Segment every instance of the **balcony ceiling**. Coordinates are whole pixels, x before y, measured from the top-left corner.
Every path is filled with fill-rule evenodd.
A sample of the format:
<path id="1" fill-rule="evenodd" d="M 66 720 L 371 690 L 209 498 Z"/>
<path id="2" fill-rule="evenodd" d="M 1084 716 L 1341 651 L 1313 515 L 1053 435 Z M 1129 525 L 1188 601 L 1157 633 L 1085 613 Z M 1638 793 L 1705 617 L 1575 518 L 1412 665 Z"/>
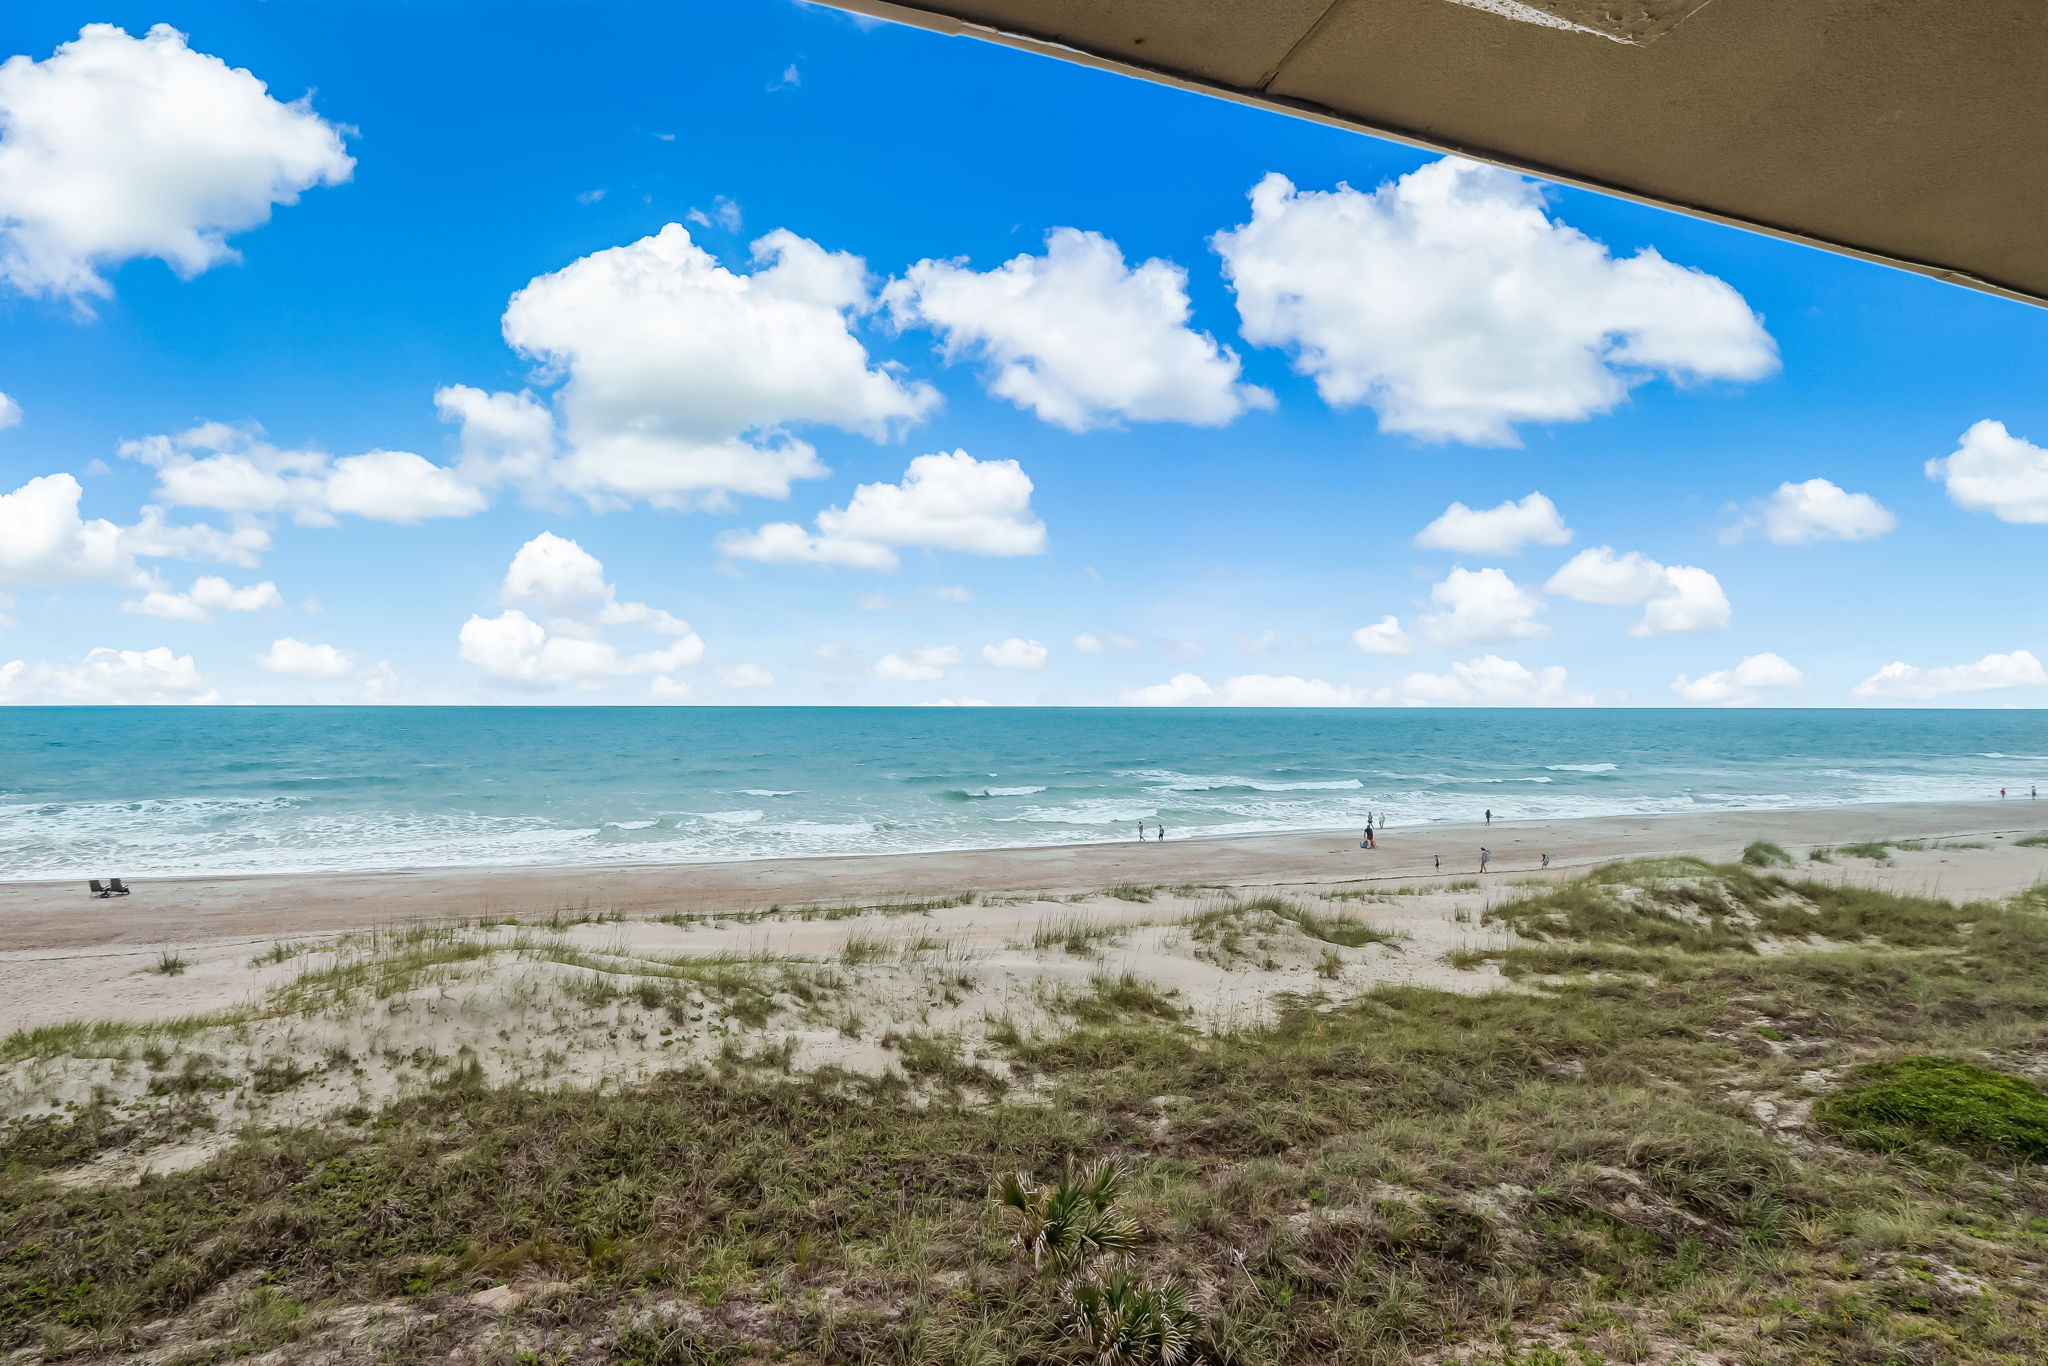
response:
<path id="1" fill-rule="evenodd" d="M 828 0 L 836 6 L 946 33 L 968 35 L 1486 161 L 1903 268 L 2037 304 L 2048 303 L 2048 6 L 2033 0 L 1362 0 Z"/>

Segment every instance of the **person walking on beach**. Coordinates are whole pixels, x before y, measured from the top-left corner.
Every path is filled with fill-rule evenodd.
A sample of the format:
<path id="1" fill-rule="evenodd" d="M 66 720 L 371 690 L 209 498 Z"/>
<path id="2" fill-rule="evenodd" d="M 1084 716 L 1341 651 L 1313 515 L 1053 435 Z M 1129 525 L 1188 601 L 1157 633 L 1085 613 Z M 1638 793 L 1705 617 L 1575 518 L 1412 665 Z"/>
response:
<path id="1" fill-rule="evenodd" d="M 1546 869 L 1550 866 L 1551 860 L 1551 856 L 1547 853 L 1541 854 L 1541 866 Z"/>
<path id="2" fill-rule="evenodd" d="M 1165 836 L 1163 824 L 1156 827 L 1156 837 L 1157 841 L 1164 842 Z"/>
<path id="3" fill-rule="evenodd" d="M 1484 874 L 1490 871 L 1489 866 L 1491 855 L 1490 850 L 1482 846 L 1480 853 L 1480 871 Z"/>
<path id="4" fill-rule="evenodd" d="M 1492 816 L 1491 810 L 1487 809 L 1484 814 L 1484 818 L 1486 826 L 1490 827 Z"/>
<path id="5" fill-rule="evenodd" d="M 1434 867 L 1437 871 L 1441 870 L 1441 855 L 1433 855 Z"/>

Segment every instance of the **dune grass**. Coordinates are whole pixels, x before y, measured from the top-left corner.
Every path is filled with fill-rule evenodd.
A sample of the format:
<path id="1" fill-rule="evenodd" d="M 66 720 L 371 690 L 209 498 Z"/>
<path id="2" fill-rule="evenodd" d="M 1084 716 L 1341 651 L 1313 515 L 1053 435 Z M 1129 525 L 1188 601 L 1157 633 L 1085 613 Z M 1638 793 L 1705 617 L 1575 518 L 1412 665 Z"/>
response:
<path id="1" fill-rule="evenodd" d="M 1740 856 L 1740 862 L 1747 867 L 1758 868 L 1791 867 L 1794 861 L 1783 847 L 1773 842 L 1758 840 L 1747 845 Z"/>
<path id="2" fill-rule="evenodd" d="M 894 1038 L 900 1072 L 795 1074 L 772 1037 L 640 1084 L 591 1090 L 492 1088 L 466 1067 L 373 1116 L 253 1133 L 204 1166 L 115 1187 L 57 1183 L 50 1174 L 120 1139 L 117 1125 L 87 1109 L 0 1137 L 0 1347 L 52 1360 L 149 1348 L 194 1363 L 291 1345 L 295 1359 L 351 1362 L 504 1361 L 1056 1364 L 1122 1341 L 1123 1361 L 1156 1361 L 1162 1332 L 1208 1363 L 1679 1363 L 1686 1352 L 1764 1366 L 1941 1362 L 1976 1366 L 2048 1359 L 2038 1288 L 2048 1277 L 2048 1178 L 2027 1145 L 1983 1146 L 1969 1125 L 1916 1127 L 1908 1144 L 1813 1142 L 1797 1125 L 1808 1102 L 1825 1133 L 1847 1136 L 1876 1087 L 1910 1081 L 1916 1103 L 1939 1091 L 1899 1070 L 1901 1057 L 1974 1061 L 1950 1079 L 2004 1123 L 2027 1108 L 2015 1071 L 2048 1042 L 2048 898 L 1961 908 L 1672 859 L 1605 869 L 1495 908 L 1500 924 L 1539 936 L 1547 983 L 1478 997 L 1400 987 L 1343 1003 L 1305 997 L 1273 1022 L 1207 1035 L 1186 1026 L 1179 1004 L 1138 979 L 1097 974 L 1064 1032 L 1014 1043 L 1024 1085 L 937 1031 Z M 1051 1271 L 1021 1251 L 1018 1201 L 1051 1217 L 1061 1179 L 1118 1161 L 1115 1190 L 1080 1213 L 1128 1241 Z M 532 1296 L 508 1321 L 491 1320 L 464 1297 L 505 1282 Z M 690 971 L 757 982 L 832 968 L 748 961 Z M 1255 919 L 1310 933 L 1280 911 L 1236 908 L 1206 922 L 1218 936 Z M 1759 956 L 1760 939 L 1811 942 L 1811 950 Z"/>

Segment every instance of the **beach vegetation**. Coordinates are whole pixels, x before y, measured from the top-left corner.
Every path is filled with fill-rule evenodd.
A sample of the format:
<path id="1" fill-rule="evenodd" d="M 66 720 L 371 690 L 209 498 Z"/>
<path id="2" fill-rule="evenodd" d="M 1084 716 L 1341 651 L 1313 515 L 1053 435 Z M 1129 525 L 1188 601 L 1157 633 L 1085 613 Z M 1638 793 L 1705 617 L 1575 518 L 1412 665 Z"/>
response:
<path id="1" fill-rule="evenodd" d="M 850 967 L 856 967 L 882 960 L 892 956 L 892 946 L 888 941 L 876 935 L 856 931 L 848 936 L 841 949 L 840 960 Z"/>
<path id="2" fill-rule="evenodd" d="M 1905 1057 L 1858 1068 L 1853 1079 L 1815 1105 L 1814 1120 L 1825 1131 L 1863 1145 L 1915 1154 L 1931 1142 L 1999 1159 L 2036 1163 L 2048 1157 L 2048 1094 L 2031 1081 L 1960 1059 L 1941 1057 Z"/>
<path id="3" fill-rule="evenodd" d="M 626 959 L 545 939 L 504 936 L 492 951 L 618 983 L 629 1012 L 644 980 L 687 1015 L 726 997 L 765 998 L 764 1024 L 639 1081 L 496 1085 L 451 1043 L 421 1048 L 422 1086 L 310 1122 L 254 1124 L 196 1165 L 102 1175 L 148 1123 L 88 1101 L 0 1128 L 0 1355 L 118 1360 L 518 1361 L 975 1363 L 1182 1362 L 1560 1366 L 1715 1359 L 1753 1366 L 2000 1366 L 2048 1359 L 2045 1097 L 2030 1079 L 2048 1009 L 2048 889 L 1967 906 L 1799 879 L 1788 872 L 1670 858 L 1602 868 L 1501 902 L 1485 914 L 1515 945 L 1469 961 L 1500 963 L 1519 985 L 1494 992 L 1388 986 L 1350 997 L 1310 993 L 1222 1028 L 1193 1028 L 1183 1002 L 1141 977 L 1095 973 L 1078 1009 L 988 1020 L 979 1037 L 1016 1055 L 1012 1070 L 961 1028 L 895 1024 L 880 1074 L 801 1067 L 784 1012 L 833 1001 L 845 964 L 739 955 L 707 962 Z M 208 1061 L 171 1027 L 64 1026 L 9 1038 L 0 1053 L 32 1068 L 70 1048 L 148 1068 L 179 1120 L 264 1084 L 252 1065 Z M 1234 898 L 1181 923 L 1210 952 L 1231 935 L 1246 956 L 1292 947 L 1297 968 L 1352 952 L 1273 908 Z M 313 1044 L 272 1058 L 274 1079 L 327 1062 Z M 524 1303 L 496 1318 L 468 1297 L 512 1285 Z M 380 951 L 435 958 L 448 944 L 387 936 Z M 373 970 L 349 979 L 358 1000 L 388 1008 Z M 414 970 L 428 990 L 460 964 L 437 959 Z M 330 1001 L 333 980 L 295 999 Z"/>
<path id="4" fill-rule="evenodd" d="M 181 975 L 188 969 L 187 961 L 181 956 L 171 951 L 165 951 L 160 953 L 156 960 L 147 971 L 167 976 Z"/>
<path id="5" fill-rule="evenodd" d="M 1770 841 L 1758 840 L 1746 845 L 1739 860 L 1744 866 L 1755 868 L 1788 867 L 1793 865 L 1793 859 L 1782 846 Z"/>
<path id="6" fill-rule="evenodd" d="M 2013 841 L 2014 847 L 2048 847 L 2048 832 L 2042 832 L 2022 837 Z"/>
<path id="7" fill-rule="evenodd" d="M 1104 1025 L 1131 1018 L 1148 1018 L 1163 1021 L 1179 1020 L 1185 1012 L 1170 993 L 1126 970 L 1119 974 L 1095 973 L 1083 991 L 1066 990 L 1049 993 L 1046 1002 L 1048 1012 L 1089 1025 Z"/>
<path id="8" fill-rule="evenodd" d="M 1066 915 L 1040 923 L 1032 936 L 1031 947 L 1040 952 L 1057 948 L 1075 956 L 1087 956 L 1095 953 L 1099 945 L 1122 938 L 1132 927 L 1126 923 L 1104 923 L 1085 916 Z"/>

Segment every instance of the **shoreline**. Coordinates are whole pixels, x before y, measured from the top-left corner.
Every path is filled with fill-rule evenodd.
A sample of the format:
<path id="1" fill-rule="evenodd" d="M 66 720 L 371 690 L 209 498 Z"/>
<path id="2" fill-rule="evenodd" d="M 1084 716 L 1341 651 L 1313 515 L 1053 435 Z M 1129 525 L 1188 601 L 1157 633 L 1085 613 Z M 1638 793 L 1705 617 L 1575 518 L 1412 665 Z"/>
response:
<path id="1" fill-rule="evenodd" d="M 1874 839 L 1949 839 L 2030 834 L 2048 827 L 2048 805 L 1992 800 L 1582 817 L 1396 827 L 1376 851 L 1360 850 L 1356 832 L 1337 830 L 931 852 L 832 855 L 711 862 L 449 868 L 364 873 L 240 874 L 129 880 L 134 896 L 104 901 L 88 898 L 78 881 L 0 883 L 0 954 L 230 938 L 323 934 L 398 922 L 593 910 L 635 915 L 686 914 L 978 893 L 1080 893 L 1128 881 L 1148 884 L 1293 885 L 1477 878 L 1479 845 L 1493 849 L 1492 878 L 1539 876 L 1541 853 L 1566 872 L 1619 858 L 1682 853 L 1729 861 L 1752 840 L 1769 839 L 1797 850 Z M 1977 896 L 1958 867 L 1952 899 Z"/>

